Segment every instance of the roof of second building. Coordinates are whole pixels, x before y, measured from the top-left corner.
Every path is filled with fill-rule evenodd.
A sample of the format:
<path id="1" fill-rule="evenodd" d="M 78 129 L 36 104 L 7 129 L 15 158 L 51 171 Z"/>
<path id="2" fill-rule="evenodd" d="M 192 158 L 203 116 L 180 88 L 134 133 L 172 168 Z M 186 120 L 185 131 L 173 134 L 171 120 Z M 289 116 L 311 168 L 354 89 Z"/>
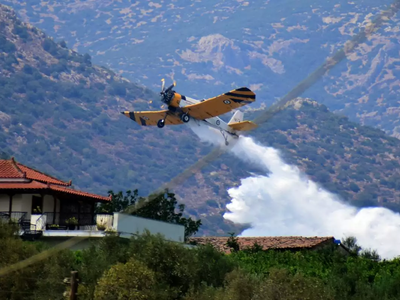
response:
<path id="1" fill-rule="evenodd" d="M 284 236 L 278 236 L 276 237 L 237 237 L 238 243 L 241 249 L 250 248 L 256 243 L 261 246 L 263 250 L 274 249 L 298 249 L 300 248 L 309 249 L 331 240 L 333 242 L 335 237 L 320 237 Z M 230 248 L 226 244 L 229 238 L 230 237 L 194 237 L 189 240 L 197 243 L 198 244 L 211 244 L 217 249 L 223 252 L 228 253 L 230 252 Z"/>

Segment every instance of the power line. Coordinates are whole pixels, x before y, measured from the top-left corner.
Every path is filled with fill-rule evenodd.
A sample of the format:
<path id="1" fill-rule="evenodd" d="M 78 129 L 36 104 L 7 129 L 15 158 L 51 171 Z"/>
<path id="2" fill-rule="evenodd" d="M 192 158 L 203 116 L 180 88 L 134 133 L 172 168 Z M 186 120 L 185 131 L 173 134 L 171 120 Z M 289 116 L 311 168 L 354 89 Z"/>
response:
<path id="1" fill-rule="evenodd" d="M 385 21 L 387 21 L 395 15 L 400 8 L 400 0 L 395 0 L 388 10 L 383 11 L 369 24 L 358 34 L 344 45 L 342 49 L 329 58 L 318 68 L 282 98 L 271 106 L 262 114 L 253 121 L 257 124 L 261 124 L 269 120 L 278 112 L 283 109 L 288 102 L 298 97 L 314 84 L 331 69 L 344 59 L 350 53 L 371 35 L 379 29 Z M 223 154 L 229 150 L 234 146 L 229 145 L 228 147 L 215 148 L 208 154 L 168 182 L 164 184 L 151 194 L 157 193 L 166 188 L 170 189 L 181 184 L 191 176 L 195 174 Z M 13 265 L 0 269 L 0 277 L 14 271 L 19 270 L 32 264 L 45 259 L 49 257 L 57 252 L 72 246 L 87 238 L 86 237 L 80 238 L 75 237 L 57 245 L 53 248 L 40 253 Z M 141 207 L 132 205 L 123 212 L 127 213 L 131 213 Z"/>
<path id="2" fill-rule="evenodd" d="M 253 120 L 254 123 L 259 124 L 265 123 L 273 117 L 277 113 L 283 109 L 288 102 L 300 96 L 313 85 L 330 70 L 343 60 L 373 33 L 377 31 L 381 27 L 383 23 L 391 18 L 397 13 L 400 8 L 400 0 L 395 0 L 391 5 L 389 9 L 381 12 L 378 16 L 359 33 L 350 40 L 345 43 L 344 47 L 329 58 L 319 67 L 306 78 L 302 81 L 283 97 L 268 108 L 259 116 Z M 162 188 L 172 188 L 182 183 L 192 175 L 198 172 L 204 167 L 232 148 L 226 147 L 224 148 L 218 148 L 214 149 L 208 154 L 168 182 L 163 185 Z"/>

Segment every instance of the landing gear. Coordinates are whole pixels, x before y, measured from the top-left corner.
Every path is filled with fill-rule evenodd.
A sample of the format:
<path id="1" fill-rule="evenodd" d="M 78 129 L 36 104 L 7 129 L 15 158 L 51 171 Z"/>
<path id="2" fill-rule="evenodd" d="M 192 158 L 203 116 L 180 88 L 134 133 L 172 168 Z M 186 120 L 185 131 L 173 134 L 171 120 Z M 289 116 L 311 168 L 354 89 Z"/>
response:
<path id="1" fill-rule="evenodd" d="M 228 146 L 229 144 L 227 137 L 228 136 L 224 133 L 225 132 L 221 130 L 220 133 L 221 131 L 222 136 L 223 136 L 225 141 L 225 145 Z"/>
<path id="2" fill-rule="evenodd" d="M 164 119 L 160 119 L 157 123 L 158 128 L 163 128 L 165 125 L 165 120 Z"/>
<path id="3" fill-rule="evenodd" d="M 189 122 L 190 120 L 190 116 L 188 114 L 184 113 L 181 115 L 181 120 L 185 123 Z"/>
<path id="4" fill-rule="evenodd" d="M 165 115 L 164 119 L 160 119 L 157 123 L 158 128 L 163 128 L 165 125 L 165 121 L 168 115 L 168 111 Z"/>

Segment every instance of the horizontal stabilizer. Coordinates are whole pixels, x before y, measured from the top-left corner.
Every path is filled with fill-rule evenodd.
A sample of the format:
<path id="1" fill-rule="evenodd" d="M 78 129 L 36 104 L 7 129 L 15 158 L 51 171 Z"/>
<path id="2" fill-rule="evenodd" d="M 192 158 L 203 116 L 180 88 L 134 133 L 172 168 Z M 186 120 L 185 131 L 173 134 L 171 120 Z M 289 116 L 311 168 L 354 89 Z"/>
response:
<path id="1" fill-rule="evenodd" d="M 250 121 L 244 121 L 240 122 L 232 123 L 228 124 L 229 127 L 237 131 L 248 131 L 257 128 L 258 126 L 254 123 Z"/>

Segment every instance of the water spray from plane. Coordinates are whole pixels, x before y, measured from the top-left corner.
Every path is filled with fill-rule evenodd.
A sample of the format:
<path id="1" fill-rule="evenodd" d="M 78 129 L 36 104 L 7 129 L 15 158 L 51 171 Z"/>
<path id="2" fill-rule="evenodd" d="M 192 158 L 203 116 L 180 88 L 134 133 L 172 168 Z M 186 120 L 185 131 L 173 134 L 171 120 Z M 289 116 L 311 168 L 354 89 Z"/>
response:
<path id="1" fill-rule="evenodd" d="M 257 144 L 252 138 L 241 136 L 231 151 L 238 158 L 259 167 L 266 174 L 261 176 L 251 176 L 242 180 L 239 187 L 229 189 L 228 192 L 232 200 L 227 206 L 228 211 L 223 217 L 236 223 L 246 223 L 251 224 L 251 228 L 244 231 L 240 236 L 286 236 L 290 235 L 311 236 L 333 236 L 337 239 L 341 239 L 347 236 L 355 236 L 361 246 L 365 249 L 376 249 L 382 258 L 391 258 L 400 255 L 398 247 L 400 243 L 400 215 L 385 208 L 368 208 L 358 209 L 345 203 L 337 196 L 325 190 L 309 179 L 296 167 L 286 164 L 282 159 L 278 150 Z M 217 145 L 223 145 L 219 134 L 211 128 L 191 123 L 190 127 L 199 137 L 203 141 Z"/>

